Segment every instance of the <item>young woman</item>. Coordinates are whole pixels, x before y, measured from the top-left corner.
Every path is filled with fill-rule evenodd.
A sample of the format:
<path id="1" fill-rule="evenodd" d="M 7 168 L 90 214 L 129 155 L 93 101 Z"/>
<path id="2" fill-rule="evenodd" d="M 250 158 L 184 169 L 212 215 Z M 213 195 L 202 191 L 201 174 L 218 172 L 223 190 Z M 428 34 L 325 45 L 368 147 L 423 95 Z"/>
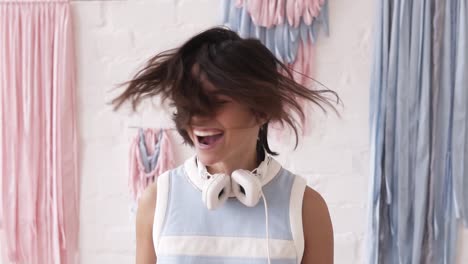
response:
<path id="1" fill-rule="evenodd" d="M 131 101 L 134 109 L 142 99 L 155 96 L 170 100 L 176 109 L 173 118 L 178 131 L 185 141 L 195 149 L 196 155 L 177 168 L 160 175 L 157 182 L 146 189 L 139 202 L 136 227 L 137 239 L 136 264 L 223 263 L 231 264 L 244 263 L 326 264 L 333 263 L 333 232 L 327 205 L 319 193 L 306 186 L 305 180 L 284 169 L 272 156 L 278 155 L 270 149 L 267 138 L 269 122 L 278 122 L 289 125 L 295 132 L 297 147 L 299 125 L 305 116 L 297 99 L 306 100 L 320 106 L 330 104 L 324 93 L 332 91 L 310 90 L 294 81 L 290 69 L 282 63 L 258 40 L 240 38 L 234 31 L 217 27 L 205 31 L 191 38 L 179 48 L 157 54 L 126 86 L 126 90 L 113 102 L 117 108 L 126 101 Z"/>

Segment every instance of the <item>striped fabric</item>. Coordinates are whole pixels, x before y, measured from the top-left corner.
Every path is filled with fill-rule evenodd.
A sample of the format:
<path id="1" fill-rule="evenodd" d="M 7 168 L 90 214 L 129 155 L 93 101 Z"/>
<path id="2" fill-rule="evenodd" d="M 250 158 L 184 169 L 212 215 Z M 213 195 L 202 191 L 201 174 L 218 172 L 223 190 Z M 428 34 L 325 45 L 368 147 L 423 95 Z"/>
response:
<path id="1" fill-rule="evenodd" d="M 261 200 L 255 207 L 247 207 L 234 198 L 230 198 L 221 208 L 211 211 L 202 203 L 199 177 L 195 163 L 195 158 L 191 158 L 183 165 L 162 175 L 158 179 L 157 205 L 154 219 L 153 238 L 158 264 L 199 263 L 227 263 L 231 264 L 244 263 L 267 263 L 267 243 L 265 225 L 265 214 L 264 205 Z M 264 176 L 263 189 L 268 204 L 269 232 L 269 246 L 271 263 L 282 264 L 292 264 L 301 262 L 304 248 L 304 242 L 302 226 L 302 199 L 306 184 L 303 178 L 294 175 L 280 166 L 275 160 L 273 165 Z"/>

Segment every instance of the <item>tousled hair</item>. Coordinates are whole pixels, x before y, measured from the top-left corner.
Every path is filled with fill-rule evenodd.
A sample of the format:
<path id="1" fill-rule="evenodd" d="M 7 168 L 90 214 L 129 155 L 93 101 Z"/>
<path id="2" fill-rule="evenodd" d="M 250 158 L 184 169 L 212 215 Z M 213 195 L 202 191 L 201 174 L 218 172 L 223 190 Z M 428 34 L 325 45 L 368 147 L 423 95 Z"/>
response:
<path id="1" fill-rule="evenodd" d="M 295 81 L 291 69 L 279 60 L 257 39 L 243 39 L 236 33 L 228 29 L 220 27 L 215 27 L 197 34 L 178 48 L 165 51 L 158 54 L 151 58 L 143 68 L 137 72 L 134 78 L 121 85 L 127 87 L 119 96 L 112 100 L 115 111 L 126 101 L 130 101 L 134 110 L 143 99 L 161 95 L 163 101 L 169 99 L 176 109 L 173 118 L 178 131 L 187 144 L 194 146 L 186 130 L 193 115 L 211 115 L 219 105 L 214 99 L 215 94 L 220 94 L 228 96 L 250 108 L 253 112 L 268 117 L 268 122 L 261 126 L 257 147 L 259 153 L 265 149 L 269 154 L 278 155 L 269 148 L 267 137 L 269 121 L 271 121 L 289 125 L 294 131 L 296 138 L 296 148 L 298 144 L 298 129 L 306 117 L 299 100 L 305 100 L 313 103 L 325 111 L 324 105 L 331 106 L 336 111 L 326 94 L 331 94 L 335 96 L 338 104 L 339 98 L 335 92 L 327 89 L 320 90 L 310 89 Z M 205 93 L 200 80 L 201 72 L 217 88 L 216 93 Z M 193 72 L 194 67 L 198 68 L 197 74 Z"/>

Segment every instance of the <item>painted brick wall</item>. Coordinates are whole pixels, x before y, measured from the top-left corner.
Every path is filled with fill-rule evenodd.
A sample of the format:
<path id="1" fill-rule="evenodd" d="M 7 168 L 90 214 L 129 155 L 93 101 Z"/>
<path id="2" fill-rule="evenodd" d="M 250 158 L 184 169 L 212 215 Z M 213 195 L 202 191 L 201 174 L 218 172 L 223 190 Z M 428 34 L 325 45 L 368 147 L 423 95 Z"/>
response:
<path id="1" fill-rule="evenodd" d="M 144 113 L 132 114 L 126 108 L 116 114 L 106 103 L 116 94 L 112 89 L 119 83 L 132 76 L 145 60 L 157 52 L 174 47 L 192 35 L 208 27 L 218 24 L 218 0 L 132 0 L 112 1 L 82 1 L 73 3 L 76 34 L 78 66 L 78 96 L 81 163 L 81 264 L 99 264 L 104 263 L 123 264 L 134 263 L 134 225 L 129 209 L 127 186 L 127 171 L 129 139 L 137 132 L 128 126 L 137 125 L 156 127 L 170 127 L 169 111 L 156 103 L 143 106 Z M 351 1 L 341 0 L 330 0 L 331 37 L 327 38 L 322 35 L 317 50 L 317 79 L 328 87 L 338 92 L 345 104 L 341 109 L 341 120 L 331 112 L 326 116 L 319 111 L 314 112 L 313 133 L 301 141 L 301 145 L 296 151 L 292 151 L 292 143 L 273 143 L 273 147 L 282 154 L 279 159 L 288 168 L 306 177 L 309 184 L 323 195 L 329 205 L 335 232 L 335 264 L 364 263 L 364 236 L 366 228 L 366 208 L 368 184 L 369 135 L 368 114 L 369 81 L 372 43 L 372 27 L 374 8 L 372 0 Z M 468 263 L 468 231 L 464 229 L 459 246 L 460 252 L 457 263 Z M 192 153 L 190 149 L 183 147 L 179 136 L 172 132 L 172 138 L 177 146 L 177 158 L 179 162 Z"/>
<path id="2" fill-rule="evenodd" d="M 126 175 L 128 140 L 137 131 L 127 127 L 136 124 L 148 126 L 168 126 L 169 118 L 157 112 L 162 109 L 157 105 L 140 115 L 127 115 L 128 111 L 122 111 L 117 115 L 103 105 L 103 101 L 112 97 L 108 90 L 115 84 L 128 78 L 145 59 L 156 52 L 177 45 L 196 32 L 218 23 L 218 0 L 200 1 L 124 1 L 82 2 L 74 4 L 77 35 L 80 76 L 79 80 L 80 120 L 83 160 L 82 167 L 82 263 L 132 263 L 134 254 L 133 227 L 129 219 L 126 183 Z M 370 0 L 353 5 L 343 1 L 331 1 L 331 38 L 322 37 L 318 50 L 317 79 L 339 93 L 345 104 L 341 120 L 330 112 L 327 117 L 318 111 L 314 114 L 313 133 L 302 141 L 300 147 L 292 152 L 292 144 L 274 144 L 283 155 L 279 157 L 286 167 L 307 177 L 309 184 L 320 191 L 329 204 L 336 235 L 336 263 L 363 263 L 362 251 L 365 226 L 369 148 L 368 143 L 368 94 L 372 6 Z M 190 153 L 190 149 L 182 148 L 181 160 Z M 180 138 L 173 132 L 173 140 L 180 143 Z"/>

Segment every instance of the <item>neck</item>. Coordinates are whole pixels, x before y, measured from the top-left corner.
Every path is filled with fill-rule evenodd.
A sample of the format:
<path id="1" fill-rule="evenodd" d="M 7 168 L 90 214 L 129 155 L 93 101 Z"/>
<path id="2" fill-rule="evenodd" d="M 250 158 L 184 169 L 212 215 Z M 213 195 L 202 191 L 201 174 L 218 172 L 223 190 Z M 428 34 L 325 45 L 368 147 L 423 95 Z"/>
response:
<path id="1" fill-rule="evenodd" d="M 210 174 L 223 173 L 230 175 L 234 171 L 240 169 L 251 171 L 258 167 L 262 160 L 257 158 L 257 151 L 255 147 L 246 153 L 242 153 L 231 158 L 214 164 L 210 166 L 207 166 L 207 170 Z"/>

